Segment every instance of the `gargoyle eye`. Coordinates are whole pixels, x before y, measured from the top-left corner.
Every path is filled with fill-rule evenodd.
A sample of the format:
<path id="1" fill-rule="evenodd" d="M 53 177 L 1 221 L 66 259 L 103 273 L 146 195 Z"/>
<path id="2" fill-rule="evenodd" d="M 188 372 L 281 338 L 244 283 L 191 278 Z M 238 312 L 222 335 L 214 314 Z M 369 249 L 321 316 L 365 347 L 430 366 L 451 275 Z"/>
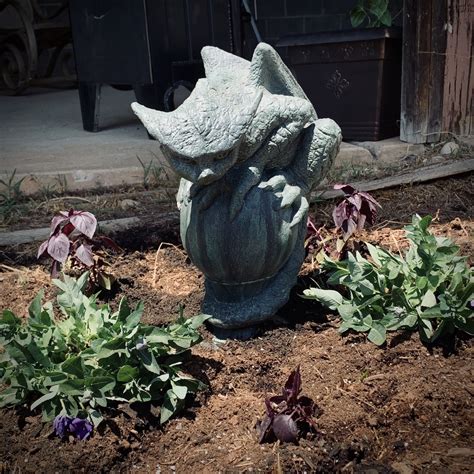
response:
<path id="1" fill-rule="evenodd" d="M 222 152 L 223 153 L 218 153 L 214 155 L 213 156 L 213 161 L 219 161 L 227 157 L 228 155 L 228 153 Z"/>

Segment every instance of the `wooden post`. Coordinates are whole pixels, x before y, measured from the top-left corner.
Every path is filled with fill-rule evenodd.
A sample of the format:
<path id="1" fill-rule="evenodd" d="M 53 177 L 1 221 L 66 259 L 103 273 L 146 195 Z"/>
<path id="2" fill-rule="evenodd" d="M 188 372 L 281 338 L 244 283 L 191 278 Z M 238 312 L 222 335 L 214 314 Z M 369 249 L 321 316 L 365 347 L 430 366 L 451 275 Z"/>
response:
<path id="1" fill-rule="evenodd" d="M 448 9 L 446 59 L 443 118 L 443 128 L 457 135 L 474 135 L 474 62 L 473 58 L 474 52 L 474 2 L 470 0 L 448 0 Z"/>
<path id="2" fill-rule="evenodd" d="M 446 34 L 447 0 L 404 0 L 402 79 L 401 118 L 401 125 L 400 136 L 401 140 L 413 143 L 435 142 L 439 140 L 442 129 L 445 54 L 446 46 Z"/>

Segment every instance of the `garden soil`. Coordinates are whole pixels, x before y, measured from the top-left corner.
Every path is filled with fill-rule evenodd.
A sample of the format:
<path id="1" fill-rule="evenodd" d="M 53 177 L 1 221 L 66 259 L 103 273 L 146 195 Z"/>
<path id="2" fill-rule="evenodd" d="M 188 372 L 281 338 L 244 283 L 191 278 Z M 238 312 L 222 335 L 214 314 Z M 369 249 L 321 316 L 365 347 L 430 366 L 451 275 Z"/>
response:
<path id="1" fill-rule="evenodd" d="M 434 346 L 424 346 L 416 333 L 393 334 L 384 348 L 375 347 L 362 334 L 338 335 L 336 316 L 324 311 L 318 304 L 298 297 L 314 277 L 315 262 L 308 256 L 289 302 L 255 339 L 247 341 L 218 342 L 203 328 L 203 342 L 194 347 L 185 368 L 208 386 L 180 415 L 161 428 L 157 422 L 159 410 L 152 406 L 117 407 L 89 441 L 61 440 L 53 436 L 51 425 L 42 423 L 39 415 L 30 413 L 26 407 L 0 410 L 0 472 L 148 472 L 152 473 L 281 472 L 449 473 L 472 472 L 474 423 L 472 400 L 474 393 L 473 341 L 468 336 L 444 340 Z M 179 243 L 177 219 L 159 228 L 159 218 L 149 217 L 147 226 L 114 237 L 125 251 L 111 260 L 113 272 L 118 278 L 117 292 L 108 295 L 109 304 L 115 307 L 122 295 L 134 303 L 143 300 L 145 304 L 144 322 L 158 325 L 168 323 L 176 318 L 179 305 L 184 305 L 186 315 L 197 314 L 203 297 L 203 276 L 192 265 Z M 362 238 L 398 252 L 407 246 L 402 228 L 415 212 L 437 216 L 433 229 L 436 234 L 449 236 L 460 246 L 463 254 L 471 257 L 474 231 L 473 176 L 372 193 L 383 206 L 377 225 L 363 233 Z M 255 426 L 264 413 L 264 400 L 267 395 L 279 393 L 290 372 L 300 365 L 303 393 L 317 402 L 317 432 L 296 444 L 258 444 Z M 28 305 L 41 288 L 46 289 L 46 298 L 54 298 L 55 291 L 50 282 L 47 265 L 35 263 L 35 246 L 28 245 L 0 249 L 0 309 L 10 308 L 19 315 L 26 315 Z M 331 203 L 323 203 L 313 210 L 314 221 L 323 235 L 331 235 Z"/>

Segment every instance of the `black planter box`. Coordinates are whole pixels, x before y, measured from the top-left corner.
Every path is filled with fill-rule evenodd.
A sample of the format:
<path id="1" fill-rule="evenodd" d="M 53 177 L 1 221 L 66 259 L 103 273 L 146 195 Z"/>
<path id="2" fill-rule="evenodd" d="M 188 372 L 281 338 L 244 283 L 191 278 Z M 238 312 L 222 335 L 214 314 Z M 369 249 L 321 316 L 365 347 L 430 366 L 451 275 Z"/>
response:
<path id="1" fill-rule="evenodd" d="M 340 124 L 344 140 L 375 141 L 399 135 L 401 80 L 401 57 L 402 51 L 401 30 L 394 28 L 378 28 L 374 29 L 360 29 L 283 37 L 278 43 L 277 47 L 307 95 L 315 107 L 319 117 L 330 117 Z"/>
<path id="2" fill-rule="evenodd" d="M 238 0 L 69 0 L 69 8 L 84 130 L 99 131 L 100 84 L 111 84 L 118 88 L 134 88 L 138 102 L 155 109 L 168 110 L 173 107 L 174 91 L 180 84 L 191 90 L 198 78 L 205 76 L 200 54 L 201 48 L 206 45 L 213 45 L 234 53 L 240 49 L 240 18 L 234 12 L 240 12 Z"/>

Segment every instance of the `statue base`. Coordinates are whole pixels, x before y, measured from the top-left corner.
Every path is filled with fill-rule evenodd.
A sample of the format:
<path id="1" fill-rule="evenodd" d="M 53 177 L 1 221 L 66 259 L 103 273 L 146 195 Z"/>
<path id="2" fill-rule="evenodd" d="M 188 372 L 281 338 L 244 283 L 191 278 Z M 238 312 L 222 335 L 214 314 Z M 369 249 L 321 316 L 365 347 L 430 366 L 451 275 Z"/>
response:
<path id="1" fill-rule="evenodd" d="M 299 225 L 298 235 L 295 247 L 287 262 L 277 274 L 270 278 L 261 281 L 229 285 L 219 283 L 206 279 L 206 292 L 202 307 L 202 312 L 211 316 L 207 323 L 211 332 L 219 339 L 237 339 L 244 340 L 253 337 L 259 330 L 262 323 L 272 318 L 275 313 L 288 301 L 291 289 L 296 284 L 297 276 L 304 259 L 304 241 L 306 234 L 306 217 Z"/>

